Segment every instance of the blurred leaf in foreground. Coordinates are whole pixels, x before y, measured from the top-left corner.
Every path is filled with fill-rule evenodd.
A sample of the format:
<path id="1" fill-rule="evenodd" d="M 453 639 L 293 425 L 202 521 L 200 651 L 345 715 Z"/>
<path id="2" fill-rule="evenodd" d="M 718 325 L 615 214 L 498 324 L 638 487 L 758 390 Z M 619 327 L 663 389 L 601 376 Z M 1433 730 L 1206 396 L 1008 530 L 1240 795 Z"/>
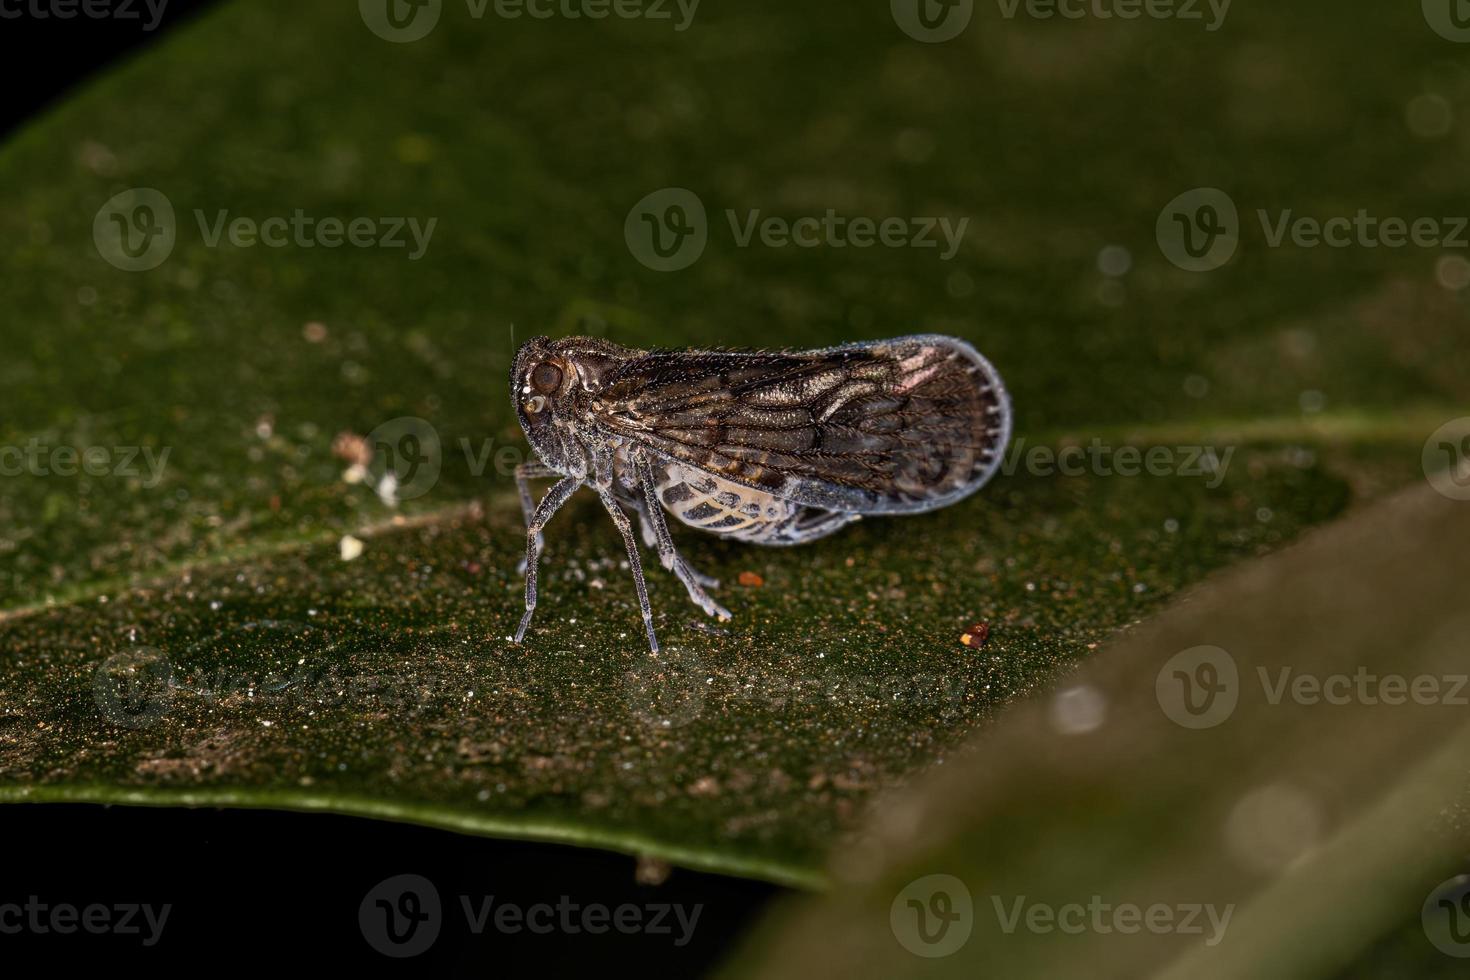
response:
<path id="1" fill-rule="evenodd" d="M 833 856 L 833 875 L 843 885 L 821 899 L 791 901 L 774 912 L 733 973 L 798 978 L 820 971 L 849 976 L 1313 977 L 1334 975 L 1377 938 L 1423 909 L 1419 941 L 1453 964 L 1470 953 L 1458 890 L 1440 885 L 1465 870 L 1467 765 L 1470 749 L 1465 658 L 1470 619 L 1462 594 L 1470 571 L 1470 509 L 1425 487 L 1404 493 L 1269 558 L 1226 574 L 1093 659 L 1056 693 L 1020 706 L 916 786 L 881 802 L 857 843 Z"/>

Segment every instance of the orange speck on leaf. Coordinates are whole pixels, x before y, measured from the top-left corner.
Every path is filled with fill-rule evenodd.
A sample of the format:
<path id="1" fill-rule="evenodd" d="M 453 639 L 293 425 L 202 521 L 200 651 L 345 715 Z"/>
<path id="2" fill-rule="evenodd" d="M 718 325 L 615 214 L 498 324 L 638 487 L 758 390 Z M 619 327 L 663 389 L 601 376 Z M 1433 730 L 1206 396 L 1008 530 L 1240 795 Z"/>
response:
<path id="1" fill-rule="evenodd" d="M 977 649 L 983 647 L 987 640 L 990 632 L 989 623 L 981 622 L 973 625 L 966 630 L 960 638 L 960 642 L 965 646 Z"/>

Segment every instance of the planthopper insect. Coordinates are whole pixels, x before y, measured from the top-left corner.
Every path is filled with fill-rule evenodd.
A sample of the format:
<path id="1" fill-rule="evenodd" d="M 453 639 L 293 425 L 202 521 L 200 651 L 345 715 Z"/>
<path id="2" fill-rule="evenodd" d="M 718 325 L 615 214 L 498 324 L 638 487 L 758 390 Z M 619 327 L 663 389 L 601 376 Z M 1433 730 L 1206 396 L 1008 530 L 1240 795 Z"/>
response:
<path id="1" fill-rule="evenodd" d="M 638 514 L 642 538 L 705 613 L 725 621 L 731 614 L 706 593 L 719 583 L 695 571 L 676 550 L 663 512 L 694 528 L 755 544 L 786 546 L 817 540 L 867 515 L 915 514 L 952 504 L 979 489 L 997 470 L 1010 435 L 1011 409 L 1002 380 L 987 360 L 965 341 L 939 335 L 920 335 L 806 351 L 641 351 L 594 338 L 530 339 L 517 352 L 509 381 L 519 423 L 540 461 L 518 466 L 516 476 L 527 527 L 526 608 L 514 640 L 521 643 L 535 610 L 542 530 L 556 510 L 583 484 L 595 490 L 623 537 L 650 648 L 659 651 L 636 540 L 627 511 Z M 531 498 L 530 479 L 560 478 L 537 506 Z"/>

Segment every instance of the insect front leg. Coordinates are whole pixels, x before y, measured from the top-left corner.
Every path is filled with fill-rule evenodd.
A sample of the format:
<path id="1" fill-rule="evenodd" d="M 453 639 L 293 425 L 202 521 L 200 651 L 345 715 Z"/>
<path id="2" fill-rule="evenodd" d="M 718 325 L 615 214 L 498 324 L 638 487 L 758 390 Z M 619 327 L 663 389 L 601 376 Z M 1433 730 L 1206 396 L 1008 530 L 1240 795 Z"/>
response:
<path id="1" fill-rule="evenodd" d="M 635 463 L 637 477 L 644 495 L 644 512 L 654 532 L 661 563 L 665 568 L 673 571 L 684 585 L 690 597 L 707 614 L 723 621 L 732 619 L 731 613 L 707 594 L 702 586 L 718 587 L 718 582 L 694 571 L 677 552 L 660 504 L 651 466 L 645 457 L 639 456 Z"/>
<path id="2" fill-rule="evenodd" d="M 659 648 L 654 629 L 650 605 L 637 542 L 631 522 L 616 500 L 610 487 L 598 487 L 599 494 L 614 523 L 624 540 L 630 567 L 633 574 L 638 600 L 650 647 L 653 653 L 659 653 Z"/>
<path id="3" fill-rule="evenodd" d="M 531 493 L 530 481 L 534 479 L 544 479 L 562 476 L 559 472 L 537 461 L 533 461 L 517 465 L 514 472 L 519 494 L 525 522 L 528 528 L 532 522 L 535 506 Z M 536 551 L 538 556 L 544 549 L 544 537 L 538 534 L 536 542 Z M 527 567 L 526 559 L 522 559 L 517 568 L 518 574 L 525 574 Z"/>
<path id="4" fill-rule="evenodd" d="M 526 590 L 526 610 L 515 635 L 514 643 L 520 644 L 533 615 L 537 600 L 537 579 L 540 549 L 538 545 L 541 530 L 553 515 L 582 484 L 575 477 L 565 477 L 552 487 L 528 519 L 527 534 L 527 552 L 525 560 Z"/>

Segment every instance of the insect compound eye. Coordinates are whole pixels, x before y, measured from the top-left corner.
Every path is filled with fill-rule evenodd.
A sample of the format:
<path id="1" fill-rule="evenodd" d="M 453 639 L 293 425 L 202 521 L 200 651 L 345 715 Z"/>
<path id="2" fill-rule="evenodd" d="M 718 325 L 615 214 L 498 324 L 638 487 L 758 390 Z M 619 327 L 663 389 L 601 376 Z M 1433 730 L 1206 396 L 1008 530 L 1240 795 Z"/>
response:
<path id="1" fill-rule="evenodd" d="M 543 394 L 550 394 L 556 391 L 562 383 L 563 373 L 560 367 L 550 362 L 543 362 L 534 368 L 530 377 L 531 387 Z"/>
<path id="2" fill-rule="evenodd" d="M 524 404 L 525 411 L 529 414 L 534 415 L 538 415 L 545 411 L 547 406 L 547 399 L 540 395 L 535 395 L 526 400 Z"/>

